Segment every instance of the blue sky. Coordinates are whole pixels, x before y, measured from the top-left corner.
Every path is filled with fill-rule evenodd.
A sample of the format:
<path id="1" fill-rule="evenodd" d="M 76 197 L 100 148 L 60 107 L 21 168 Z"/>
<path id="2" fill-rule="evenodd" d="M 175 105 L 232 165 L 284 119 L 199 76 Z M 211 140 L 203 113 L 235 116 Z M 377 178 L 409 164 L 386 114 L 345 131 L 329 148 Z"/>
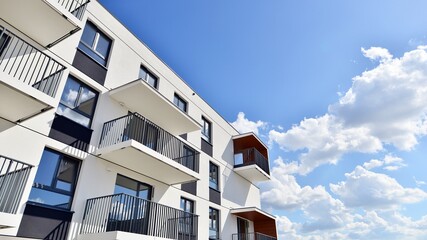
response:
<path id="1" fill-rule="evenodd" d="M 261 184 L 263 207 L 277 216 L 280 239 L 427 239 L 427 163 L 426 159 L 427 139 L 427 50 L 423 47 L 427 42 L 427 2 L 419 0 L 369 0 L 347 1 L 334 0 L 268 1 L 241 0 L 227 1 L 183 0 L 179 1 L 101 0 L 99 1 L 143 41 L 226 119 L 241 131 L 256 131 L 269 146 L 273 181 Z"/>

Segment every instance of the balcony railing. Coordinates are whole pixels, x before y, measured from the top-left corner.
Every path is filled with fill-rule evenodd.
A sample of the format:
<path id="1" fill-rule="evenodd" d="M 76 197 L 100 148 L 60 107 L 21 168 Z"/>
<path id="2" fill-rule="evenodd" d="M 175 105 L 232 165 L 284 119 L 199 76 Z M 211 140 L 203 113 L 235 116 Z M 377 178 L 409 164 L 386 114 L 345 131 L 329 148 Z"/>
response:
<path id="1" fill-rule="evenodd" d="M 264 234 L 258 233 L 242 233 L 238 234 L 233 234 L 232 236 L 232 240 L 276 240 L 276 238 Z"/>
<path id="2" fill-rule="evenodd" d="M 192 170 L 199 173 L 199 155 L 201 154 L 171 134 L 137 113 L 131 113 L 131 114 L 115 119 L 105 123 L 104 124 L 100 140 L 99 148 L 107 147 L 112 145 L 132 139 L 142 144 Z"/>
<path id="3" fill-rule="evenodd" d="M 29 175 L 31 170 L 32 166 L 22 162 L 5 157 L 0 155 L 0 212 L 15 214 L 16 213 Z"/>
<path id="4" fill-rule="evenodd" d="M 0 71 L 15 79 L 40 91 L 52 97 L 54 97 L 56 93 L 63 71 L 65 67 L 30 44 L 12 33 L 0 25 Z"/>
<path id="5" fill-rule="evenodd" d="M 113 231 L 120 231 L 170 239 L 187 240 L 196 240 L 198 229 L 198 216 L 184 211 L 143 199 L 125 194 L 116 194 L 87 200 L 81 230 L 81 234 L 98 233 Z"/>
<path id="6" fill-rule="evenodd" d="M 255 164 L 261 168 L 265 173 L 270 174 L 269 165 L 268 159 L 263 155 L 255 148 L 248 148 L 235 153 L 235 163 L 234 167 L 240 167 L 244 166 L 253 165 Z"/>
<path id="7" fill-rule="evenodd" d="M 82 15 L 83 16 L 86 9 L 87 4 L 91 1 L 89 0 L 58 0 L 57 2 L 68 11 L 74 15 L 74 16 L 80 20 L 82 19 Z"/>

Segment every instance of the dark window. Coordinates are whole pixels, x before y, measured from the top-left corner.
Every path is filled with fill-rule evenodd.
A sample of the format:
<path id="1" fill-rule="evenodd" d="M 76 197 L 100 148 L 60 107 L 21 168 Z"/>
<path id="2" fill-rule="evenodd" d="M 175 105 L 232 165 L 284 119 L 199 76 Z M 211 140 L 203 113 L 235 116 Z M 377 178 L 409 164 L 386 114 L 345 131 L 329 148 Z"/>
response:
<path id="1" fill-rule="evenodd" d="M 5 29 L 1 29 L 0 27 L 0 57 L 1 57 L 8 45 L 11 38 L 10 37 L 10 36 L 5 33 Z"/>
<path id="2" fill-rule="evenodd" d="M 193 233 L 193 227 L 194 219 L 193 215 L 194 211 L 194 202 L 191 200 L 181 197 L 180 209 L 185 212 L 183 216 L 180 217 L 179 221 L 180 225 L 179 229 L 179 233 L 187 235 Z"/>
<path id="3" fill-rule="evenodd" d="M 183 148 L 183 152 L 182 163 L 180 163 L 190 169 L 195 170 L 195 150 L 194 150 L 187 146 L 184 146 Z"/>
<path id="4" fill-rule="evenodd" d="M 211 143 L 211 122 L 210 122 L 204 117 L 202 117 L 202 128 L 201 132 L 202 134 L 202 138 L 208 142 Z"/>
<path id="5" fill-rule="evenodd" d="M 123 193 L 129 195 L 134 196 L 147 200 L 151 200 L 152 188 L 150 185 L 143 183 L 137 181 L 126 177 L 121 175 L 117 175 L 116 183 L 114 193 L 117 194 Z"/>
<path id="6" fill-rule="evenodd" d="M 51 150 L 45 149 L 42 156 L 30 195 L 29 201 L 37 203 L 66 209 L 70 209 L 78 175 L 79 165 L 79 161 L 73 159 L 65 155 L 55 152 Z"/>
<path id="7" fill-rule="evenodd" d="M 248 232 L 249 226 L 249 222 L 246 220 L 241 218 L 237 218 L 237 222 L 238 236 L 238 240 L 249 240 Z"/>
<path id="8" fill-rule="evenodd" d="M 179 95 L 175 94 L 174 95 L 174 103 L 181 111 L 186 112 L 187 112 L 187 102 L 180 97 Z"/>
<path id="9" fill-rule="evenodd" d="M 210 162 L 209 167 L 209 184 L 210 188 L 217 190 L 219 190 L 219 181 L 218 166 Z"/>
<path id="10" fill-rule="evenodd" d="M 104 66 L 106 66 L 107 61 L 111 46 L 112 41 L 93 24 L 91 22 L 87 22 L 82 35 L 78 48 L 89 56 L 97 62 Z"/>
<path id="11" fill-rule="evenodd" d="M 209 238 L 210 240 L 219 239 L 219 210 L 211 208 L 209 208 Z"/>
<path id="12" fill-rule="evenodd" d="M 140 67 L 139 78 L 145 80 L 148 84 L 157 89 L 158 82 L 158 78 L 153 74 L 147 70 L 148 69 L 143 66 Z"/>
<path id="13" fill-rule="evenodd" d="M 92 89 L 80 82 L 76 79 L 74 77 L 70 76 L 67 81 L 60 102 L 59 106 L 57 110 L 57 114 L 64 116 L 86 127 L 90 127 L 95 108 L 97 101 L 98 93 Z"/>

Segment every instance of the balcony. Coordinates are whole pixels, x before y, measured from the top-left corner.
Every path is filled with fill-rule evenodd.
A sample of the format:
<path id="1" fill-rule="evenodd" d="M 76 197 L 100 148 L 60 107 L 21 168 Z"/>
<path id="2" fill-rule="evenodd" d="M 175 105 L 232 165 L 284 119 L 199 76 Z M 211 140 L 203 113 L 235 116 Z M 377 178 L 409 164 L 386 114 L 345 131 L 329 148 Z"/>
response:
<path id="1" fill-rule="evenodd" d="M 27 182 L 32 166 L 22 162 L 5 157 L 0 155 L 0 228 L 13 227 L 17 227 L 19 224 L 20 218 L 15 215 L 17 212 L 21 198 Z"/>
<path id="2" fill-rule="evenodd" d="M 232 240 L 276 240 L 276 238 L 260 233 L 256 233 L 258 232 L 254 233 L 237 233 L 232 235 Z"/>
<path id="3" fill-rule="evenodd" d="M 133 169 L 145 175 L 153 177 L 167 184 L 174 184 L 190 182 L 199 180 L 199 152 L 190 147 L 176 137 L 158 126 L 144 117 L 137 113 L 132 113 L 105 123 L 102 130 L 99 147 L 97 154 L 104 158 L 123 166 Z"/>
<path id="4" fill-rule="evenodd" d="M 12 0 L 2 0 L 2 6 L 0 9 L 0 17 L 34 40 L 44 46 L 49 47 L 53 45 L 82 28 L 82 24 L 81 20 L 89 0 Z"/>
<path id="5" fill-rule="evenodd" d="M 254 134 L 250 133 L 237 136 L 233 138 L 234 150 L 234 171 L 250 181 L 254 183 L 262 181 L 270 180 L 270 174 L 267 148 Z"/>
<path id="6" fill-rule="evenodd" d="M 174 135 L 178 135 L 194 131 L 200 131 L 201 127 L 200 124 L 190 117 L 184 112 L 179 109 L 169 100 L 159 93 L 156 89 L 152 87 L 146 82 L 140 79 L 134 81 L 114 89 L 109 92 L 110 96 L 118 102 L 134 112 L 137 112 L 150 119 L 162 128 Z"/>
<path id="7" fill-rule="evenodd" d="M 235 240 L 273 240 L 277 239 L 276 221 L 275 217 L 255 207 L 248 207 L 246 208 L 231 209 L 230 213 L 238 217 L 246 219 L 253 222 L 254 230 L 255 233 L 245 234 L 233 234 L 232 239 Z"/>
<path id="8" fill-rule="evenodd" d="M 198 231 L 198 216 L 191 213 L 186 212 L 153 202 L 125 194 L 117 194 L 113 195 L 100 197 L 87 200 L 80 234 L 78 240 L 103 239 L 108 240 L 117 239 L 121 239 L 119 236 L 125 237 L 123 239 L 142 239 L 131 235 L 122 233 L 122 232 L 143 235 L 152 236 L 154 240 L 159 238 L 163 239 L 196 240 Z"/>
<path id="9" fill-rule="evenodd" d="M 0 116 L 10 121 L 17 122 L 37 114 L 56 105 L 54 98 L 65 67 L 27 42 L 15 35 L 4 27 L 0 26 Z"/>

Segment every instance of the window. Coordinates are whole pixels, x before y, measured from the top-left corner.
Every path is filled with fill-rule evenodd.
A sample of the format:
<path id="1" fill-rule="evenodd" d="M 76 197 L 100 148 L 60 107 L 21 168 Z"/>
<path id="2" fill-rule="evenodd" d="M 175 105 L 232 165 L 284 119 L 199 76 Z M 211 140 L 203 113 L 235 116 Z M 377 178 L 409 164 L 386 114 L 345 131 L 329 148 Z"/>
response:
<path id="1" fill-rule="evenodd" d="M 155 75 L 150 72 L 143 66 L 140 67 L 139 78 L 144 80 L 152 87 L 157 89 L 158 79 Z"/>
<path id="2" fill-rule="evenodd" d="M 8 34 L 5 33 L 5 29 L 0 29 L 0 58 L 5 51 L 8 45 L 11 38 Z"/>
<path id="3" fill-rule="evenodd" d="M 30 194 L 29 201 L 37 203 L 65 209 L 70 209 L 78 175 L 79 165 L 79 161 L 51 150 L 45 149 L 42 156 L 36 175 L 32 189 Z"/>
<path id="4" fill-rule="evenodd" d="M 209 208 L 209 238 L 210 240 L 219 239 L 219 210 L 211 208 Z"/>
<path id="5" fill-rule="evenodd" d="M 174 96 L 174 103 L 181 111 L 186 112 L 187 112 L 187 102 L 180 97 L 180 96 L 175 93 Z"/>
<path id="6" fill-rule="evenodd" d="M 210 143 L 211 141 L 211 123 L 204 117 L 202 117 L 202 138 L 205 140 Z"/>
<path id="7" fill-rule="evenodd" d="M 218 166 L 210 162 L 209 169 L 209 184 L 210 188 L 217 190 L 219 190 L 219 180 L 218 175 L 219 177 L 218 170 Z"/>
<path id="8" fill-rule="evenodd" d="M 106 66 L 111 46 L 112 41 L 93 24 L 91 22 L 87 22 L 82 35 L 78 48 L 89 56 L 94 60 L 103 66 Z"/>
<path id="9" fill-rule="evenodd" d="M 149 185 L 144 183 L 139 182 L 121 175 L 117 175 L 115 188 L 114 190 L 114 194 L 118 194 L 122 193 L 141 198 L 147 200 L 151 200 L 152 186 Z"/>
<path id="10" fill-rule="evenodd" d="M 189 234 L 193 234 L 193 230 L 194 215 L 193 217 L 194 209 L 194 201 L 181 197 L 180 209 L 184 212 L 184 214 L 179 220 L 180 225 L 179 229 L 179 233 L 188 235 Z"/>
<path id="11" fill-rule="evenodd" d="M 195 150 L 187 146 L 184 146 L 183 148 L 183 152 L 182 163 L 180 163 L 190 169 L 195 170 Z"/>
<path id="12" fill-rule="evenodd" d="M 92 89 L 80 82 L 76 79 L 74 77 L 70 76 L 67 81 L 62 95 L 59 106 L 57 110 L 57 114 L 64 116 L 86 127 L 90 127 L 94 112 L 97 101 L 98 93 Z"/>

